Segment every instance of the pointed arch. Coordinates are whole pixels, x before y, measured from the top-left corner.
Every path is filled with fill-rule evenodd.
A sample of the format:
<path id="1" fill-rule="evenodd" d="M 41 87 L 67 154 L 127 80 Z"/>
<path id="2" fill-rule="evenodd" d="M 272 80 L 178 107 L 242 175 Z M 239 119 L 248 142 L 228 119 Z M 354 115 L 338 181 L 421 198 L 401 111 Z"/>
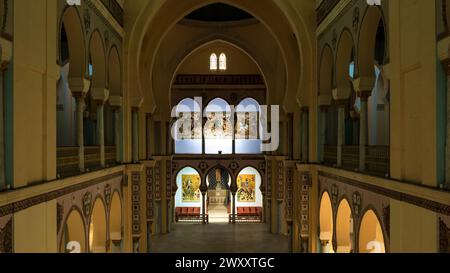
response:
<path id="1" fill-rule="evenodd" d="M 349 70 L 350 65 L 354 58 L 354 42 L 351 33 L 347 28 L 341 34 L 338 45 L 336 55 L 336 86 L 339 88 L 350 88 L 350 79 L 351 81 Z"/>

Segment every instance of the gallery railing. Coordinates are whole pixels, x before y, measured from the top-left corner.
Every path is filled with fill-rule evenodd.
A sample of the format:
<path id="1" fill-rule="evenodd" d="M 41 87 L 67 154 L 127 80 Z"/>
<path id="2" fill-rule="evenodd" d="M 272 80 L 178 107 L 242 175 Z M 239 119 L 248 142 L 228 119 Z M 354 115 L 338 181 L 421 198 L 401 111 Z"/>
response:
<path id="1" fill-rule="evenodd" d="M 335 166 L 337 163 L 337 146 L 335 145 L 325 145 L 324 148 L 324 161 L 325 165 L 331 166 Z"/>
<path id="2" fill-rule="evenodd" d="M 367 172 L 375 175 L 382 176 L 389 176 L 390 172 L 390 146 L 366 146 L 366 168 Z"/>
<path id="3" fill-rule="evenodd" d="M 78 147 L 57 147 L 57 174 L 61 177 L 65 177 L 78 174 L 79 172 L 79 166 Z M 85 151 L 84 155 L 86 171 L 91 171 L 96 170 L 101 168 L 100 153 L 100 146 L 91 146 L 89 147 L 85 147 Z M 105 146 L 105 163 L 107 167 L 111 166 L 116 164 L 116 146 Z"/>
<path id="4" fill-rule="evenodd" d="M 342 147 L 342 164 L 343 168 L 351 170 L 355 170 L 359 168 L 359 146 L 353 145 L 345 145 L 343 146 Z"/>

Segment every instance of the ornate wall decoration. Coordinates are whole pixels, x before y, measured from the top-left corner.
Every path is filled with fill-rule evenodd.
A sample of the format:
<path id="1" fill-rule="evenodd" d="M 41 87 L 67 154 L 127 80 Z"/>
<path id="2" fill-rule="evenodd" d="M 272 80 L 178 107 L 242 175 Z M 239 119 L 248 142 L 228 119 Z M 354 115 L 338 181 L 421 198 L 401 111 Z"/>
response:
<path id="1" fill-rule="evenodd" d="M 84 12 L 84 17 L 83 15 L 84 21 L 84 23 L 86 35 L 90 33 L 91 27 L 91 17 L 90 13 L 88 9 L 85 9 Z"/>
<path id="2" fill-rule="evenodd" d="M 266 190 L 266 198 L 271 199 L 272 197 L 272 163 L 271 161 L 267 161 L 267 173 Z"/>
<path id="3" fill-rule="evenodd" d="M 300 236 L 303 238 L 309 237 L 310 222 L 309 220 L 310 188 L 312 185 L 311 175 L 310 174 L 306 172 L 301 174 L 300 188 L 301 190 L 301 198 L 300 207 L 301 205 L 300 216 L 301 225 Z"/>
<path id="4" fill-rule="evenodd" d="M 355 33 L 358 33 L 360 18 L 360 11 L 359 7 L 355 7 L 354 9 L 353 16 L 353 29 Z"/>
<path id="5" fill-rule="evenodd" d="M 109 35 L 109 31 L 107 30 L 104 31 L 104 32 L 105 48 L 108 49 L 109 49 L 110 41 Z"/>
<path id="6" fill-rule="evenodd" d="M 207 163 L 205 162 L 201 162 L 199 165 L 200 170 L 203 172 L 205 172 L 208 168 L 209 167 Z"/>
<path id="7" fill-rule="evenodd" d="M 106 204 L 109 207 L 110 206 L 112 197 L 112 190 L 111 185 L 107 184 L 104 189 L 104 196 Z"/>
<path id="8" fill-rule="evenodd" d="M 352 197 L 353 212 L 356 218 L 360 218 L 359 217 L 361 213 L 362 207 L 362 198 L 360 193 L 359 192 L 355 192 Z"/>
<path id="9" fill-rule="evenodd" d="M 161 199 L 161 177 L 160 162 L 156 162 L 154 172 L 154 191 L 155 201 L 160 201 Z"/>
<path id="10" fill-rule="evenodd" d="M 317 18 L 316 17 L 317 23 L 317 25 L 320 25 L 331 12 L 340 0 L 323 0 L 319 6 L 316 10 Z"/>
<path id="11" fill-rule="evenodd" d="M 90 215 L 92 206 L 92 193 L 90 192 L 86 192 L 82 200 L 83 212 L 86 219 L 90 219 Z"/>
<path id="12" fill-rule="evenodd" d="M 338 202 L 339 193 L 339 189 L 337 185 L 335 184 L 333 184 L 331 188 L 331 200 L 334 206 L 337 206 Z"/>
<path id="13" fill-rule="evenodd" d="M 12 219 L 11 218 L 3 228 L 0 228 L 0 253 L 13 253 L 13 237 L 12 233 L 13 233 Z"/>
<path id="14" fill-rule="evenodd" d="M 277 198 L 279 201 L 283 201 L 285 197 L 284 194 L 284 166 L 282 161 L 278 161 L 277 164 L 277 176 L 276 174 L 277 182 Z"/>
<path id="15" fill-rule="evenodd" d="M 285 216 L 287 221 L 289 222 L 293 220 L 293 207 L 294 181 L 294 169 L 293 167 L 290 167 L 286 168 L 286 182 L 285 187 L 286 185 L 285 208 Z"/>
<path id="16" fill-rule="evenodd" d="M 57 206 L 57 231 L 59 232 L 61 228 L 64 215 L 64 206 L 58 203 Z"/>
<path id="17" fill-rule="evenodd" d="M 450 230 L 444 221 L 440 218 L 439 221 L 439 252 L 442 253 L 450 253 Z"/>
<path id="18" fill-rule="evenodd" d="M 237 171 L 235 170 L 239 169 L 239 164 L 236 162 L 231 162 L 229 166 L 229 168 L 233 171 Z"/>
<path id="19" fill-rule="evenodd" d="M 172 181 L 172 165 L 171 161 L 167 161 L 166 168 L 166 200 L 169 201 L 172 199 L 172 186 L 173 188 Z"/>
<path id="20" fill-rule="evenodd" d="M 147 221 L 153 222 L 153 212 L 154 214 L 153 201 L 154 194 L 153 187 L 153 180 L 154 182 L 153 173 L 153 168 L 147 166 L 146 171 L 146 179 L 147 177 L 146 184 L 146 188 L 147 192 L 146 197 L 147 219 Z"/>
<path id="21" fill-rule="evenodd" d="M 140 235 L 141 231 L 141 218 L 140 187 L 140 182 L 141 174 L 138 172 L 133 172 L 132 175 L 132 227 L 132 231 L 133 235 Z"/>

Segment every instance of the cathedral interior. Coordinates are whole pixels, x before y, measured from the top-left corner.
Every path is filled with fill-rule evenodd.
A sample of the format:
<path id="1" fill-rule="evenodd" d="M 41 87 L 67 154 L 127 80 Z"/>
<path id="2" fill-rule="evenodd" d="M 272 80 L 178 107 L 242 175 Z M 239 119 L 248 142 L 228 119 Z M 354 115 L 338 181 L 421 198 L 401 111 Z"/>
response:
<path id="1" fill-rule="evenodd" d="M 0 253 L 448 253 L 450 248 L 450 0 L 388 1 L 384 0 L 76 0 L 3 0 L 0 6 Z"/>

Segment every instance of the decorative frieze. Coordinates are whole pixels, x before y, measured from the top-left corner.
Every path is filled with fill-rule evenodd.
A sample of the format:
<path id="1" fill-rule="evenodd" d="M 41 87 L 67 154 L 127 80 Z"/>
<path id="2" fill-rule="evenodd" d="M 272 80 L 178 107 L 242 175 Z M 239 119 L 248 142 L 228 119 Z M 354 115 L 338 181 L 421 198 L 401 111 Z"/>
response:
<path id="1" fill-rule="evenodd" d="M 266 198 L 268 199 L 272 199 L 272 163 L 271 161 L 267 161 L 267 171 L 266 188 Z"/>
<path id="2" fill-rule="evenodd" d="M 175 85 L 264 85 L 264 81 L 261 75 L 178 75 L 175 80 Z"/>
<path id="3" fill-rule="evenodd" d="M 166 200 L 169 201 L 172 199 L 172 187 L 173 189 L 172 180 L 172 164 L 170 160 L 166 161 Z"/>
<path id="4" fill-rule="evenodd" d="M 3 228 L 0 228 L 0 253 L 13 253 L 13 234 L 12 236 L 13 231 L 12 218 L 9 219 L 9 220 Z"/>
<path id="5" fill-rule="evenodd" d="M 277 193 L 277 197 L 278 201 L 283 201 L 285 196 L 284 191 L 284 166 L 283 161 L 279 161 L 277 162 L 276 175 L 276 179 Z"/>
<path id="6" fill-rule="evenodd" d="M 310 201 L 310 187 L 312 186 L 312 182 L 311 175 L 306 172 L 301 174 L 300 179 L 300 184 L 301 196 L 300 194 L 301 201 L 300 220 L 301 226 L 300 235 L 303 239 L 309 237 L 310 225 L 309 213 Z"/>
<path id="7" fill-rule="evenodd" d="M 154 193 L 155 201 L 161 201 L 161 177 L 160 162 L 156 162 L 154 170 Z"/>
<path id="8" fill-rule="evenodd" d="M 132 175 L 132 231 L 133 235 L 140 235 L 141 231 L 141 209 L 140 186 L 141 174 L 138 172 L 133 172 Z"/>
<path id="9" fill-rule="evenodd" d="M 439 218 L 439 252 L 442 253 L 450 253 L 450 229 L 447 225 L 445 221 L 441 218 Z"/>
<path id="10" fill-rule="evenodd" d="M 339 2 L 341 0 L 323 0 L 319 7 L 317 8 L 316 12 L 317 16 L 316 21 L 317 19 L 317 25 L 320 25 L 331 12 L 334 8 Z"/>
<path id="11" fill-rule="evenodd" d="M 285 217 L 288 222 L 291 222 L 293 219 L 293 207 L 294 203 L 293 199 L 294 191 L 294 167 L 289 167 L 287 168 L 286 169 L 286 181 L 285 186 L 286 186 L 285 207 Z"/>
<path id="12" fill-rule="evenodd" d="M 153 172 L 153 168 L 151 167 L 147 167 L 146 170 L 146 209 L 147 209 L 146 213 L 147 217 L 147 221 L 148 221 L 152 222 L 153 220 L 154 207 L 153 206 L 154 193 L 153 188 L 154 181 Z"/>

